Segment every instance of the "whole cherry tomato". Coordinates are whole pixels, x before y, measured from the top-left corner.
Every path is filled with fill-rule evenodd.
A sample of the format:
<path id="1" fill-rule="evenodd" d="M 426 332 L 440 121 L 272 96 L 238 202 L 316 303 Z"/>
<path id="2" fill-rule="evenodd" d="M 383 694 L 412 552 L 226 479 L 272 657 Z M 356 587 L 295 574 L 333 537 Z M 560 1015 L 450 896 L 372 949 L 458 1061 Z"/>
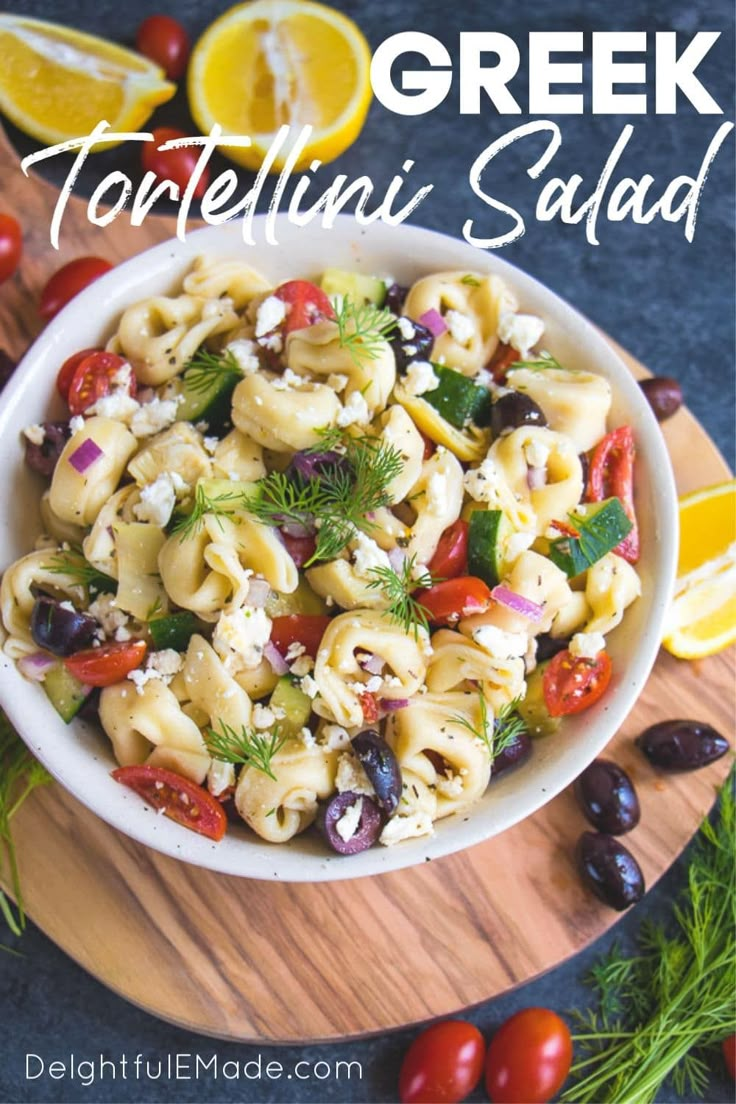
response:
<path id="1" fill-rule="evenodd" d="M 74 354 L 67 358 L 58 373 L 56 382 L 57 390 L 63 400 L 68 401 L 69 390 L 76 370 L 82 360 L 93 354 L 102 351 L 96 348 L 88 348 Z"/>
<path id="2" fill-rule="evenodd" d="M 419 589 L 415 592 L 415 597 L 427 611 L 429 622 L 438 625 L 454 624 L 461 618 L 484 612 L 488 609 L 491 601 L 491 592 L 487 585 L 480 578 L 465 575 L 438 583 L 429 588 Z"/>
<path id="3" fill-rule="evenodd" d="M 215 841 L 223 839 L 227 825 L 227 817 L 221 803 L 201 786 L 167 769 L 143 764 L 123 767 L 112 771 L 112 777 L 138 794 L 150 805 L 178 823 Z"/>
<path id="4" fill-rule="evenodd" d="M 612 672 L 611 660 L 606 651 L 602 651 L 593 659 L 573 655 L 566 649 L 557 653 L 550 662 L 543 676 L 543 693 L 547 710 L 551 716 L 556 717 L 579 713 L 588 708 L 598 701 L 608 687 Z"/>
<path id="5" fill-rule="evenodd" d="M 325 292 L 314 284 L 304 280 L 291 280 L 277 287 L 273 294 L 287 305 L 287 314 L 280 328 L 284 334 L 307 327 L 321 320 L 334 318 L 334 310 Z"/>
<path id="6" fill-rule="evenodd" d="M 140 667 L 145 657 L 147 648 L 145 641 L 136 640 L 131 642 L 110 643 L 97 648 L 85 649 L 65 658 L 64 662 L 70 673 L 83 683 L 90 686 L 101 687 L 109 686 L 122 680 L 132 671 Z"/>
<path id="7" fill-rule="evenodd" d="M 196 167 L 201 153 L 201 148 L 194 146 L 161 150 L 160 147 L 171 141 L 188 137 L 183 131 L 168 127 L 159 127 L 152 130 L 153 142 L 144 143 L 141 156 L 143 169 L 147 172 L 151 172 L 160 181 L 171 181 L 179 188 L 180 194 L 183 194 Z M 206 191 L 210 178 L 210 169 L 206 165 L 198 180 L 193 192 L 194 198 L 200 198 Z"/>
<path id="8" fill-rule="evenodd" d="M 322 615 L 294 614 L 275 617 L 272 623 L 271 640 L 281 654 L 285 656 L 291 644 L 298 643 L 304 646 L 307 654 L 315 658 L 324 633 L 331 620 L 328 616 Z"/>
<path id="9" fill-rule="evenodd" d="M 22 232 L 19 224 L 13 216 L 6 214 L 0 214 L 0 284 L 12 276 L 16 270 L 22 253 Z"/>
<path id="10" fill-rule="evenodd" d="M 473 1091 L 482 1076 L 485 1048 L 485 1042 L 479 1030 L 467 1021 L 449 1020 L 432 1025 L 414 1039 L 402 1063 L 399 1079 L 399 1097 L 402 1104 L 457 1104 Z"/>
<path id="11" fill-rule="evenodd" d="M 98 257 L 85 256 L 76 259 L 63 266 L 52 275 L 42 290 L 39 305 L 39 314 L 47 321 L 51 319 L 77 294 L 113 267 L 110 262 Z"/>
<path id="12" fill-rule="evenodd" d="M 722 1041 L 722 1051 L 729 1073 L 732 1078 L 736 1079 L 736 1033 L 730 1035 Z"/>
<path id="13" fill-rule="evenodd" d="M 524 1009 L 509 1018 L 492 1037 L 486 1059 L 486 1088 L 493 1104 L 545 1104 L 555 1096 L 567 1078 L 572 1060 L 572 1041 L 569 1029 L 562 1019 L 549 1009 L 532 1007 Z"/>
<path id="14" fill-rule="evenodd" d="M 162 68 L 169 80 L 178 80 L 185 72 L 190 50 L 189 38 L 185 29 L 178 21 L 167 15 L 158 14 L 147 17 L 138 29 L 136 37 L 136 49 Z"/>
<path id="15" fill-rule="evenodd" d="M 67 401 L 70 411 L 74 415 L 82 414 L 99 399 L 111 393 L 115 386 L 115 381 L 120 369 L 126 365 L 126 361 L 119 355 L 101 350 L 94 350 L 78 362 L 70 383 L 67 395 Z M 131 371 L 128 376 L 128 390 L 131 396 L 135 396 L 137 388 L 135 377 Z"/>
<path id="16" fill-rule="evenodd" d="M 625 538 L 613 551 L 633 564 L 639 559 L 640 542 L 633 497 L 633 483 L 635 452 L 635 443 L 632 429 L 628 426 L 621 426 L 607 434 L 596 447 L 591 461 L 586 496 L 587 502 L 601 502 L 612 496 L 618 497 L 633 527 Z"/>
<path id="17" fill-rule="evenodd" d="M 467 572 L 467 552 L 469 525 L 467 521 L 459 519 L 442 532 L 436 551 L 428 566 L 432 575 L 444 579 L 450 579 Z"/>

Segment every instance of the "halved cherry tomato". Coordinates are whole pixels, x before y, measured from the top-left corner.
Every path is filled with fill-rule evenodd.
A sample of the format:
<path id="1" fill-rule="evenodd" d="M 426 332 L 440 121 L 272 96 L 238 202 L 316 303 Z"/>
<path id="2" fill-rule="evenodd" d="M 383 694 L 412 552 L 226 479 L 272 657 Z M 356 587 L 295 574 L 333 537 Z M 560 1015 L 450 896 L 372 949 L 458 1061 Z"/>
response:
<path id="1" fill-rule="evenodd" d="M 419 431 L 424 443 L 423 460 L 427 460 L 433 456 L 436 450 L 436 443 L 427 435 L 423 431 Z"/>
<path id="2" fill-rule="evenodd" d="M 136 36 L 136 49 L 161 67 L 170 80 L 178 80 L 185 72 L 190 50 L 189 38 L 182 24 L 168 15 L 158 14 L 147 17 L 139 26 Z"/>
<path id="3" fill-rule="evenodd" d="M 227 817 L 221 803 L 201 786 L 167 769 L 143 764 L 117 768 L 111 772 L 114 779 L 131 789 L 150 805 L 178 823 L 215 841 L 223 839 L 227 825 Z"/>
<path id="4" fill-rule="evenodd" d="M 419 1034 L 412 1042 L 402 1064 L 399 1077 L 399 1097 L 402 1104 L 458 1104 L 474 1090 L 482 1075 L 485 1050 L 485 1042 L 479 1029 L 466 1021 L 449 1020 L 434 1024 Z"/>
<path id="5" fill-rule="evenodd" d="M 415 591 L 415 596 L 428 612 L 429 619 L 433 624 L 444 625 L 456 623 L 460 618 L 484 612 L 488 609 L 491 602 L 491 592 L 487 585 L 479 578 L 465 575 L 438 583 L 432 587 Z"/>
<path id="6" fill-rule="evenodd" d="M 6 214 L 0 214 L 0 283 L 10 278 L 17 269 L 22 252 L 22 233 L 19 223 L 13 216 Z"/>
<path id="7" fill-rule="evenodd" d="M 144 144 L 141 156 L 143 169 L 152 173 L 160 181 L 170 181 L 177 185 L 181 194 L 183 194 L 196 167 L 201 153 L 201 147 L 193 146 L 163 150 L 159 148 L 170 141 L 190 136 L 178 129 L 169 127 L 159 127 L 152 130 L 153 142 Z M 194 198 L 201 198 L 208 186 L 210 179 L 210 166 L 205 166 L 193 191 Z"/>
<path id="8" fill-rule="evenodd" d="M 322 638 L 331 619 L 324 615 L 293 614 L 275 617 L 272 623 L 271 640 L 281 654 L 285 656 L 290 645 L 298 642 L 304 646 L 308 655 L 314 658 L 317 654 Z"/>
<path id="9" fill-rule="evenodd" d="M 52 275 L 42 290 L 38 309 L 41 316 L 47 321 L 51 319 L 74 297 L 91 283 L 109 271 L 113 267 L 111 263 L 99 257 L 84 256 L 76 259 L 63 266 Z"/>
<path id="10" fill-rule="evenodd" d="M 486 1088 L 493 1104 L 545 1104 L 555 1096 L 568 1076 L 573 1052 L 571 1034 L 565 1022 L 551 1010 L 533 1007 L 524 1009 L 509 1018 L 492 1037 L 486 1059 Z"/>
<path id="11" fill-rule="evenodd" d="M 379 713 L 377 700 L 375 696 L 372 692 L 366 691 L 358 695 L 363 713 L 364 722 L 371 724 L 377 722 Z"/>
<path id="12" fill-rule="evenodd" d="M 65 658 L 64 662 L 68 670 L 80 681 L 87 685 L 97 687 L 105 687 L 121 681 L 132 671 L 140 667 L 145 657 L 147 648 L 145 641 L 135 640 L 128 642 L 112 643 L 96 648 L 85 649 Z"/>
<path id="13" fill-rule="evenodd" d="M 722 1041 L 722 1051 L 729 1073 L 732 1078 L 736 1079 L 736 1034 L 732 1034 Z"/>
<path id="14" fill-rule="evenodd" d="M 596 703 L 607 689 L 612 673 L 612 664 L 607 652 L 602 651 L 593 659 L 574 656 L 566 649 L 559 652 L 553 657 L 544 673 L 543 680 L 543 693 L 548 712 L 551 716 L 556 717 L 579 713 Z"/>
<path id="15" fill-rule="evenodd" d="M 300 568 L 313 556 L 316 546 L 316 542 L 314 537 L 310 536 L 298 537 L 290 536 L 282 531 L 281 536 L 284 544 L 289 554 L 298 568 Z"/>
<path id="16" fill-rule="evenodd" d="M 111 393 L 115 386 L 114 381 L 117 373 L 127 362 L 119 355 L 104 351 L 94 350 L 81 360 L 76 367 L 68 389 L 67 402 L 72 415 L 79 415 L 83 413 L 99 399 Z M 131 396 L 135 396 L 137 388 L 135 377 L 131 371 L 129 375 L 128 389 Z"/>
<path id="17" fill-rule="evenodd" d="M 633 474 L 635 455 L 635 444 L 631 426 L 621 426 L 606 435 L 596 447 L 590 466 L 586 498 L 587 502 L 600 502 L 612 496 L 619 497 L 626 514 L 633 524 L 631 531 L 613 551 L 631 563 L 636 563 L 639 557 L 640 543 L 633 498 Z"/>
<path id="18" fill-rule="evenodd" d="M 428 566 L 432 575 L 444 579 L 450 579 L 467 572 L 467 555 L 469 523 L 459 518 L 442 533 L 436 550 Z"/>
<path id="19" fill-rule="evenodd" d="M 96 348 L 88 348 L 74 354 L 65 360 L 57 376 L 56 384 L 57 390 L 64 401 L 68 401 L 68 396 L 71 383 L 77 368 L 81 362 L 91 354 L 102 351 Z"/>
<path id="20" fill-rule="evenodd" d="M 287 314 L 280 328 L 284 334 L 310 326 L 317 322 L 335 317 L 333 307 L 324 291 L 309 281 L 301 280 L 291 280 L 277 287 L 273 295 L 287 305 Z"/>
<path id="21" fill-rule="evenodd" d="M 502 384 L 505 382 L 508 369 L 514 363 L 522 359 L 521 355 L 513 346 L 500 342 L 495 352 L 487 366 L 487 370 L 491 373 L 496 384 Z"/>

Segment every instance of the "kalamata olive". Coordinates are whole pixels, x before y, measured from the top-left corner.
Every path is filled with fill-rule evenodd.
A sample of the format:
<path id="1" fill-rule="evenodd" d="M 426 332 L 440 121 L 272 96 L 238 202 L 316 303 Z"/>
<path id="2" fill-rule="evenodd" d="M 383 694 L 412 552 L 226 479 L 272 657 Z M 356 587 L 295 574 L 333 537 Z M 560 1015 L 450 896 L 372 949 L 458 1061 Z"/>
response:
<path id="1" fill-rule="evenodd" d="M 9 380 L 17 365 L 15 361 L 7 354 L 5 350 L 0 348 L 0 390 L 2 390 Z"/>
<path id="2" fill-rule="evenodd" d="M 532 741 L 528 732 L 523 731 L 515 733 L 513 737 L 500 753 L 494 756 L 491 778 L 495 778 L 500 773 L 524 760 L 530 753 L 532 749 Z"/>
<path id="3" fill-rule="evenodd" d="M 333 797 L 324 808 L 321 814 L 319 825 L 330 847 L 337 852 L 344 855 L 356 854 L 371 847 L 376 841 L 381 831 L 382 819 L 377 804 L 368 796 L 348 791 Z M 351 815 L 348 811 L 353 809 L 360 802 L 358 819 L 354 826 L 350 823 Z M 347 823 L 340 824 L 347 813 Z"/>
<path id="4" fill-rule="evenodd" d="M 622 911 L 641 899 L 645 891 L 643 874 L 636 859 L 620 841 L 611 835 L 602 833 L 584 832 L 579 839 L 577 850 L 578 869 L 584 882 L 605 904 L 618 911 Z"/>
<path id="5" fill-rule="evenodd" d="M 349 472 L 350 468 L 349 462 L 344 455 L 334 450 L 328 450 L 321 452 L 299 451 L 294 454 L 285 472 L 287 478 L 292 479 L 299 477 L 304 480 L 316 479 L 326 471 L 332 472 L 336 468 L 343 468 Z"/>
<path id="6" fill-rule="evenodd" d="M 383 307 L 399 317 L 402 314 L 404 303 L 408 294 L 409 288 L 394 282 L 387 290 L 386 296 Z"/>
<path id="7" fill-rule="evenodd" d="M 682 389 L 678 381 L 668 377 L 654 377 L 640 381 L 640 386 L 658 421 L 664 421 L 676 413 L 683 401 Z"/>
<path id="8" fill-rule="evenodd" d="M 606 759 L 596 759 L 578 778 L 575 785 L 576 796 L 586 817 L 599 831 L 613 835 L 621 835 L 631 830 L 638 824 L 640 817 L 640 806 L 633 784 L 627 773 L 615 763 Z"/>
<path id="9" fill-rule="evenodd" d="M 566 637 L 558 638 L 552 637 L 548 632 L 540 635 L 536 638 L 537 644 L 536 659 L 539 664 L 554 657 L 557 653 L 566 649 L 569 647 L 570 639 Z"/>
<path id="10" fill-rule="evenodd" d="M 44 438 L 40 446 L 25 438 L 25 462 L 33 470 L 46 477 L 52 476 L 58 460 L 65 445 L 71 434 L 68 422 L 44 422 L 42 426 L 44 433 Z"/>
<path id="11" fill-rule="evenodd" d="M 377 803 L 387 816 L 392 816 L 398 806 L 402 791 L 402 777 L 400 767 L 393 751 L 383 737 L 374 729 L 366 729 L 352 740 L 352 747 L 375 791 Z"/>
<path id="12" fill-rule="evenodd" d="M 30 627 L 34 642 L 40 647 L 60 656 L 68 656 L 91 645 L 99 627 L 94 618 L 68 607 L 57 600 L 46 596 L 38 596 L 35 601 L 31 614 Z"/>
<path id="13" fill-rule="evenodd" d="M 420 323 L 408 318 L 400 318 L 398 328 L 391 333 L 390 344 L 395 356 L 397 372 L 404 372 L 411 362 L 419 360 L 425 361 L 430 359 L 435 339 L 430 330 Z"/>
<path id="14" fill-rule="evenodd" d="M 534 400 L 521 392 L 511 391 L 503 395 L 492 404 L 491 413 L 491 431 L 493 436 L 497 437 L 505 430 L 511 430 L 526 425 L 543 427 L 547 426 L 547 420 L 542 410 Z"/>
<path id="15" fill-rule="evenodd" d="M 637 738 L 636 743 L 650 762 L 660 769 L 672 771 L 687 771 L 702 768 L 719 759 L 729 750 L 729 742 L 710 725 L 692 720 L 673 720 L 658 723 L 648 728 Z"/>

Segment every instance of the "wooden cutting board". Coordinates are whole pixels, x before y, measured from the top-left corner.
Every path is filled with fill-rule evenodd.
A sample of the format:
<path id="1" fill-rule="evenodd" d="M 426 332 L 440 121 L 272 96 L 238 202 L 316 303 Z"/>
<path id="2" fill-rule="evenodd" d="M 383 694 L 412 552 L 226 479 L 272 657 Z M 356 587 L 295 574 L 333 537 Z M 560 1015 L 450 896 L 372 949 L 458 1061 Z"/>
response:
<path id="1" fill-rule="evenodd" d="M 27 909 L 34 922 L 73 959 L 120 995 L 153 1014 L 196 1032 L 245 1041 L 301 1042 L 331 1040 L 384 1031 L 474 1005 L 549 970 L 596 939 L 619 918 L 581 889 L 572 862 L 575 842 L 586 825 L 570 793 L 566 791 L 531 818 L 483 845 L 423 866 L 362 880 L 316 885 L 281 885 L 212 874 L 142 847 L 96 818 L 55 784 L 31 796 L 14 823 Z M 635 780 L 642 806 L 642 822 L 627 839 L 651 887 L 683 849 L 714 800 L 714 787 L 726 776 L 728 761 L 681 777 L 660 777 L 634 748 L 631 738 L 652 722 L 674 716 L 699 718 L 726 733 L 731 730 L 734 669 L 732 652 L 690 665 L 662 653 L 640 701 L 607 751 Z M 104 231 L 88 225 L 83 201 L 72 199 L 65 215 L 60 254 L 49 248 L 48 227 L 58 193 L 40 180 L 24 178 L 0 134 L 0 192 L 3 210 L 16 213 L 27 233 L 21 273 L 0 289 L 0 346 L 18 357 L 42 327 L 33 306 L 48 275 L 64 261 L 90 252 L 117 261 L 172 235 L 170 220 L 149 220 L 133 234 L 117 221 Z M 729 470 L 704 431 L 684 409 L 664 426 L 680 493 L 728 478 Z M 637 376 L 644 368 L 619 349 Z"/>

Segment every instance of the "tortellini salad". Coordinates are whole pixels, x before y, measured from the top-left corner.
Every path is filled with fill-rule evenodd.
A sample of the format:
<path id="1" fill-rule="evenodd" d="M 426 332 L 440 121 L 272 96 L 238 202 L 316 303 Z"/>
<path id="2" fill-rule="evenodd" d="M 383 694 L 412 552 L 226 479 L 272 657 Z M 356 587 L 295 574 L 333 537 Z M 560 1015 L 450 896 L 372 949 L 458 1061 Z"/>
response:
<path id="1" fill-rule="evenodd" d="M 469 810 L 495 776 L 533 754 L 536 739 L 553 739 L 563 717 L 595 705 L 612 678 L 606 639 L 641 592 L 633 495 L 634 441 L 629 426 L 610 427 L 611 386 L 596 372 L 565 367 L 543 348 L 544 320 L 524 312 L 499 276 L 463 271 L 433 272 L 407 287 L 366 274 L 329 269 L 315 282 L 295 278 L 277 286 L 239 260 L 201 257 L 185 278 L 180 293 L 137 301 L 124 311 L 106 348 L 82 351 L 61 365 L 57 382 L 70 416 L 24 429 L 26 461 L 46 482 L 39 499 L 43 533 L 33 550 L 5 570 L 0 591 L 5 651 L 45 692 L 62 717 L 97 717 L 119 766 L 112 775 L 161 812 L 217 841 L 238 817 L 263 840 L 281 844 L 316 824 L 329 848 L 343 855 L 432 834 L 437 820 Z"/>

